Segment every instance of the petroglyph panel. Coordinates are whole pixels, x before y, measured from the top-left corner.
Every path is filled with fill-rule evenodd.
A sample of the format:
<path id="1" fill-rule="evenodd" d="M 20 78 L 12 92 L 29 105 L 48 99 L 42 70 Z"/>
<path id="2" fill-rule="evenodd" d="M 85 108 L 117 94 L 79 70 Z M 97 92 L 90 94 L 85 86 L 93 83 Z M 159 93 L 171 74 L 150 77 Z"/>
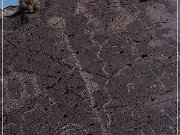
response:
<path id="1" fill-rule="evenodd" d="M 9 17 L 4 17 L 5 23 L 4 32 L 4 79 L 2 80 L 4 84 L 4 132 L 8 135 L 14 134 L 21 135 L 110 135 L 172 135 L 176 134 L 176 108 L 176 87 L 177 48 L 176 17 L 176 7 L 174 2 L 160 0 L 156 1 L 144 0 L 80 0 L 76 1 L 72 0 L 39 0 L 43 5 L 42 9 L 32 14 L 25 15 L 29 22 L 21 23 L 21 15 Z M 9 69 L 12 64 L 13 68 Z"/>

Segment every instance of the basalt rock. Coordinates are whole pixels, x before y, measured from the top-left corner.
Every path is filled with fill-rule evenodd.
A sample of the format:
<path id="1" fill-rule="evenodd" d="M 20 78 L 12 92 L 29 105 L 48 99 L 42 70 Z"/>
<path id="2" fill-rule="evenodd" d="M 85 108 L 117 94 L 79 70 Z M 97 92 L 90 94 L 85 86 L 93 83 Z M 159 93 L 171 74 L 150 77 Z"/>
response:
<path id="1" fill-rule="evenodd" d="M 37 11 L 23 14 L 17 11 L 17 7 L 9 7 L 4 10 L 3 49 L 4 60 L 3 75 L 4 93 L 3 97 L 4 103 L 4 127 L 3 131 L 5 135 L 176 135 L 176 115 L 177 108 L 176 100 L 177 96 L 176 75 L 177 58 L 176 53 L 177 46 L 176 23 L 176 3 L 172 4 L 172 1 L 156 0 L 94 0 L 39 0 L 44 7 Z"/>

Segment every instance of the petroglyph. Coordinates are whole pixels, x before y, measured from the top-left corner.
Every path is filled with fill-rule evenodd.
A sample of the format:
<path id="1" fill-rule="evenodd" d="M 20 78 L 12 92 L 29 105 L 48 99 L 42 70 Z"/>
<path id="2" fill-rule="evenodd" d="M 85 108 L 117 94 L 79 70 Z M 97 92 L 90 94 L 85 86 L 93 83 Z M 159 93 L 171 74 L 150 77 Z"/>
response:
<path id="1" fill-rule="evenodd" d="M 77 7 L 75 13 L 75 15 L 81 14 L 86 12 L 87 9 L 83 6 L 82 2 L 77 1 L 79 2 L 77 2 Z"/>
<path id="2" fill-rule="evenodd" d="M 9 75 L 5 76 L 4 77 L 3 81 L 5 93 L 4 96 L 4 110 L 8 112 L 14 110 L 12 109 L 17 109 L 22 107 L 26 100 L 30 98 L 32 96 L 37 96 L 42 93 L 41 92 L 38 82 L 39 83 L 37 79 L 38 79 L 38 76 L 34 74 L 34 75 L 23 73 L 15 72 Z M 17 81 L 16 83 L 20 85 L 20 88 L 17 89 L 17 92 L 20 93 L 20 97 L 17 99 L 15 99 L 11 96 L 13 91 L 14 93 L 15 91 L 15 89 L 10 90 L 9 85 L 15 81 Z M 28 88 L 31 87 L 28 85 L 31 85 L 32 88 Z"/>
<path id="3" fill-rule="evenodd" d="M 81 68 L 80 62 L 78 58 L 72 48 L 68 43 L 67 45 L 68 49 L 71 53 L 75 62 L 76 67 L 79 69 L 80 74 L 85 82 L 86 84 L 86 89 L 90 99 L 90 106 L 92 109 L 92 111 L 95 115 L 97 120 L 100 124 L 101 129 L 103 133 L 103 135 L 108 135 L 110 134 L 105 127 L 102 119 L 100 114 L 96 109 L 95 107 L 94 109 L 95 103 L 94 98 L 92 94 L 93 94 L 93 92 L 97 90 L 98 86 L 98 84 L 93 82 L 89 80 L 91 78 L 90 75 L 82 71 L 82 66 Z M 68 39 L 65 40 L 68 41 Z"/>
<path id="4" fill-rule="evenodd" d="M 122 7 L 119 1 L 115 0 L 113 0 L 112 4 L 111 5 L 111 9 L 117 12 L 118 12 L 118 16 L 114 18 L 114 20 L 111 24 L 111 28 L 113 32 L 117 31 L 126 30 L 127 25 L 128 25 L 133 22 L 137 19 L 136 16 L 137 16 L 139 12 L 138 11 L 133 15 L 130 14 L 126 9 Z"/>
<path id="5" fill-rule="evenodd" d="M 65 28 L 66 24 L 64 19 L 60 17 L 54 17 L 48 20 L 49 25 L 53 27 L 58 29 L 62 29 Z"/>
<path id="6" fill-rule="evenodd" d="M 55 135 L 86 135 L 88 132 L 88 130 L 83 128 L 83 126 L 76 124 L 69 124 L 61 128 L 57 131 L 56 131 Z"/>
<path id="7" fill-rule="evenodd" d="M 103 91 L 104 90 L 108 96 L 108 101 L 102 106 L 103 108 L 104 113 L 106 114 L 107 118 L 106 128 L 110 131 L 111 118 L 111 117 L 108 112 L 106 108 L 108 105 L 109 107 L 109 105 L 112 101 L 112 99 L 109 93 L 106 88 L 107 84 L 108 86 L 109 80 L 108 78 L 105 83 Z M 105 67 L 106 69 L 106 63 L 107 65 L 106 61 L 103 60 L 100 56 L 102 49 L 103 48 L 102 45 L 97 42 L 93 40 L 93 35 L 94 37 L 95 33 L 93 30 L 90 40 L 91 39 L 92 42 L 97 45 L 99 49 L 97 53 L 96 52 L 96 57 L 105 63 L 103 64 L 102 69 L 102 70 L 105 75 L 109 78 L 109 74 L 106 70 Z M 108 133 L 111 134 L 110 132 Z"/>
<path id="8" fill-rule="evenodd" d="M 110 5 L 110 10 L 111 10 L 118 13 L 118 17 L 117 15 L 114 19 L 113 17 L 113 21 L 110 22 L 109 26 L 108 31 L 115 32 L 119 32 L 123 30 L 126 30 L 127 25 L 128 25 L 133 22 L 137 19 L 137 15 L 139 14 L 139 10 L 135 13 L 131 15 L 126 9 L 122 7 L 119 1 L 115 0 L 113 0 Z M 81 1 L 77 3 L 76 15 L 77 14 L 82 14 L 86 17 L 87 17 L 89 21 L 88 21 L 87 25 L 91 23 L 97 28 L 95 31 L 99 31 L 103 30 L 103 20 L 92 14 L 91 13 L 84 5 L 84 4 L 88 3 L 88 1 L 86 2 Z"/>
<path id="9" fill-rule="evenodd" d="M 82 71 L 80 71 L 80 73 L 87 86 L 91 93 L 95 92 L 93 91 L 98 91 L 98 89 L 99 85 L 91 79 L 93 79 L 93 76 L 86 72 Z"/>
<path id="10" fill-rule="evenodd" d="M 110 134 L 108 130 L 105 127 L 105 123 L 104 125 L 102 117 L 99 112 L 95 107 L 94 109 L 95 103 L 93 95 L 93 92 L 98 90 L 98 86 L 99 87 L 97 83 L 91 80 L 92 78 L 92 76 L 86 72 L 82 71 L 82 67 L 80 63 L 80 61 L 76 55 L 75 51 L 74 51 L 69 43 L 69 40 L 67 36 L 63 34 L 64 36 L 64 44 L 68 45 L 67 46 L 67 50 L 71 53 L 72 58 L 72 62 L 73 60 L 75 64 L 75 67 L 79 70 L 80 74 L 84 81 L 86 85 L 86 89 L 89 97 L 90 99 L 90 106 L 92 110 L 92 113 L 95 114 L 97 120 L 100 124 L 101 129 L 103 133 L 103 135 L 108 135 Z M 64 27 L 66 26 L 64 25 L 63 25 Z M 65 59 L 64 61 L 66 61 Z"/>

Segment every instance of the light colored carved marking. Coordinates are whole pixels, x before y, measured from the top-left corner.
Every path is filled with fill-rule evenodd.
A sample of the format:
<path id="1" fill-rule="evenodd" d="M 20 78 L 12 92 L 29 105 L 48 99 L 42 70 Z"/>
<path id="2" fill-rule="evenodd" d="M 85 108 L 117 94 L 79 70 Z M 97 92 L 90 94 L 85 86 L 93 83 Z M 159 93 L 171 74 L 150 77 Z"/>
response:
<path id="1" fill-rule="evenodd" d="M 75 15 L 81 14 L 86 12 L 87 10 L 82 4 L 82 2 L 77 2 L 77 8 L 75 12 Z"/>
<path id="2" fill-rule="evenodd" d="M 41 92 L 38 82 L 37 78 L 39 78 L 35 75 L 27 74 L 16 72 L 15 72 L 10 75 L 6 76 L 4 76 L 4 80 L 3 81 L 5 93 L 4 98 L 4 110 L 7 112 L 11 111 L 15 109 L 21 108 L 23 105 L 25 101 L 25 100 L 29 99 L 29 98 L 34 95 L 30 95 L 27 90 L 27 86 L 25 82 L 28 81 L 30 81 L 32 85 L 34 90 L 35 90 L 34 96 L 36 96 L 40 94 Z M 10 92 L 8 88 L 9 83 L 11 83 L 11 81 L 15 81 L 12 79 L 17 79 L 17 80 L 21 87 L 20 92 L 20 97 L 17 101 L 17 99 L 13 99 L 8 96 L 10 96 Z"/>
<path id="3" fill-rule="evenodd" d="M 104 89 L 106 92 L 108 96 L 108 102 L 103 105 L 103 110 L 108 118 L 107 127 L 107 129 L 110 130 L 111 118 L 111 117 L 108 112 L 106 108 L 108 106 L 109 106 L 112 101 L 111 95 L 109 93 L 106 88 L 107 84 L 108 86 L 109 80 L 109 79 L 107 79 L 105 85 L 104 84 Z M 108 78 L 109 78 L 109 73 L 105 70 L 106 64 L 106 63 L 100 56 L 101 51 L 102 49 L 102 45 L 101 45 L 93 40 L 92 39 L 92 38 L 94 34 L 94 32 L 91 38 L 91 40 L 95 42 L 99 47 L 99 51 L 97 53 L 97 58 L 98 58 L 103 61 L 104 61 L 104 66 L 103 64 L 102 70 L 106 75 Z M 110 131 L 108 131 L 109 133 L 107 134 L 111 134 Z"/>
<path id="4" fill-rule="evenodd" d="M 78 124 L 69 124 L 61 128 L 57 131 L 56 131 L 55 135 L 73 135 L 71 134 L 76 135 L 86 135 L 88 132 L 88 130 L 83 128 L 84 127 Z"/>
<path id="5" fill-rule="evenodd" d="M 130 83 L 128 84 L 127 85 L 128 91 L 129 93 L 133 91 L 132 90 L 136 89 L 135 88 L 134 84 L 135 85 L 134 83 Z"/>
<path id="6" fill-rule="evenodd" d="M 67 46 L 67 50 L 71 53 L 72 58 L 75 63 L 76 68 L 79 69 L 80 74 L 84 81 L 86 85 L 86 89 L 89 97 L 90 99 L 90 106 L 92 110 L 92 113 L 94 113 L 98 122 L 99 122 L 101 129 L 103 133 L 103 135 L 110 135 L 109 131 L 105 128 L 102 118 L 99 112 L 95 107 L 94 109 L 95 103 L 94 98 L 92 94 L 93 90 L 94 92 L 94 87 L 96 90 L 98 86 L 99 85 L 89 80 L 91 78 L 87 78 L 87 76 L 90 77 L 87 73 L 83 72 L 82 69 L 80 62 L 80 61 L 76 55 L 75 51 L 73 50 L 71 44 L 70 46 L 69 40 L 67 36 L 68 35 L 62 34 L 64 38 L 64 44 L 68 45 Z M 64 27 L 66 26 L 64 25 L 63 25 Z M 63 27 L 62 29 L 64 29 Z M 60 30 L 59 32 L 61 32 Z M 62 19 L 63 21 L 63 18 Z"/>
<path id="7" fill-rule="evenodd" d="M 98 91 L 99 87 L 99 86 L 96 82 L 92 81 L 93 76 L 86 72 L 82 71 L 80 71 L 80 73 L 83 79 L 91 93 L 95 92 L 93 91 Z"/>
<path id="8" fill-rule="evenodd" d="M 64 19 L 61 17 L 54 17 L 50 19 L 49 18 L 48 22 L 50 26 L 56 28 L 61 29 L 65 28 L 66 24 Z"/>
<path id="9" fill-rule="evenodd" d="M 90 107 L 92 108 L 92 112 L 95 114 L 96 118 L 100 124 L 102 132 L 103 132 L 103 135 L 109 135 L 108 131 L 107 130 L 104 125 L 103 121 L 100 114 L 97 110 L 98 109 L 93 108 L 95 104 L 94 98 L 92 94 L 92 91 L 95 91 L 93 90 L 89 87 L 91 85 L 87 83 L 87 79 L 85 78 L 84 73 L 82 70 L 82 68 L 80 64 L 80 62 L 71 46 L 69 45 L 71 44 L 67 44 L 67 46 L 68 50 L 71 52 L 71 56 L 72 55 L 75 62 L 76 67 L 79 69 L 80 73 L 80 74 L 82 77 L 86 85 L 86 89 L 90 98 L 90 103 L 91 103 Z M 67 42 L 69 42 L 67 38 L 67 37 L 65 38 Z"/>

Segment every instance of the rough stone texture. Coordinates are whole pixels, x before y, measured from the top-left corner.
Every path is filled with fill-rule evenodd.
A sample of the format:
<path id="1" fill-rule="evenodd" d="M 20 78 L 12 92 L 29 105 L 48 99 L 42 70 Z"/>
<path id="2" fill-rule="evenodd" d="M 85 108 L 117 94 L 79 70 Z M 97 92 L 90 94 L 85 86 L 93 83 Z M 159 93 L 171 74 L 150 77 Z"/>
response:
<path id="1" fill-rule="evenodd" d="M 177 89 L 176 84 L 176 66 L 177 62 L 176 51 L 177 47 L 176 28 L 176 1 L 166 0 L 79 0 L 41 0 L 44 8 L 34 14 L 27 14 L 26 20 L 22 20 L 20 15 L 9 17 L 4 17 L 4 93 L 4 135 L 176 135 L 176 96 Z"/>

